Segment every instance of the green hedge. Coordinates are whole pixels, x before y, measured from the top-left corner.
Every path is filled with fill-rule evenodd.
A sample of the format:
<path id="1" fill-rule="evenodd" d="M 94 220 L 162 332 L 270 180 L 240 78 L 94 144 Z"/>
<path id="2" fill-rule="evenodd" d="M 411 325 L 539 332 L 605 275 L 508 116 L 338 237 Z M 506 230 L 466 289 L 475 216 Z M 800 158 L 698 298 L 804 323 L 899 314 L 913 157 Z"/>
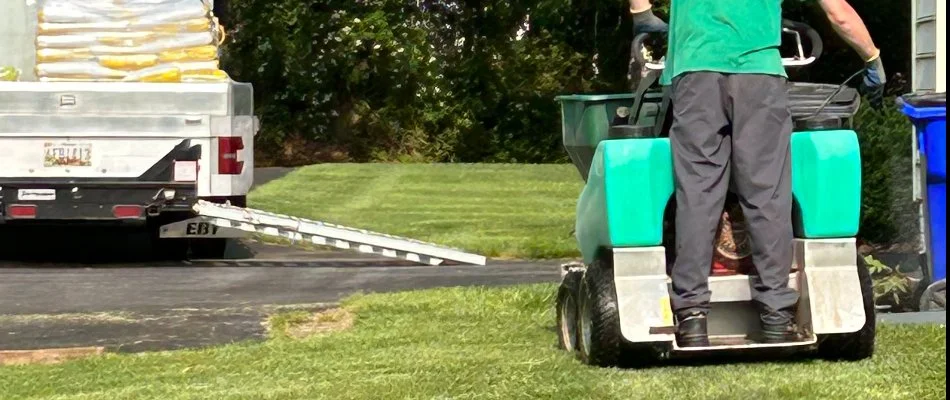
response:
<path id="1" fill-rule="evenodd" d="M 913 202 L 912 183 L 913 178 L 912 165 L 912 126 L 908 119 L 894 106 L 879 113 L 864 107 L 855 118 L 855 129 L 858 133 L 862 152 L 863 180 L 861 238 L 867 241 L 880 244 L 897 242 L 910 243 L 916 242 L 919 228 L 917 213 L 917 205 Z"/>

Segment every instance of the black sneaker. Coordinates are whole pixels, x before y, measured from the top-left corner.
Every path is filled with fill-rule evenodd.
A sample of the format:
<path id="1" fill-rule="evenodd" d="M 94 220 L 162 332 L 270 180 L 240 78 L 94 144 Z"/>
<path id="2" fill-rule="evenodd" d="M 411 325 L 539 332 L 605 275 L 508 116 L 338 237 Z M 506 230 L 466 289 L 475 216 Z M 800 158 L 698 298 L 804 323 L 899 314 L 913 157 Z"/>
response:
<path id="1" fill-rule="evenodd" d="M 707 316 L 703 313 L 692 313 L 679 318 L 676 335 L 677 344 L 681 347 L 706 347 L 710 346 L 708 338 L 707 327 Z"/>

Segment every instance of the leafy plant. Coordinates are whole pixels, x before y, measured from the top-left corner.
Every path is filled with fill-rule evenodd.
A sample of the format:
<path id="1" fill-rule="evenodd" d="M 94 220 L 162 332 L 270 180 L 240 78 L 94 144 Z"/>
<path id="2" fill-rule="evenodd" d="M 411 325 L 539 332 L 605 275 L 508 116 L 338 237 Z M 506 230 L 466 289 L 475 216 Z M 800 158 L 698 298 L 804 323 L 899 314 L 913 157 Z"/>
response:
<path id="1" fill-rule="evenodd" d="M 867 266 L 871 273 L 874 286 L 874 296 L 876 305 L 883 301 L 892 306 L 897 306 L 901 304 L 902 296 L 908 295 L 909 289 L 909 281 L 906 276 L 896 269 L 888 266 L 873 257 L 869 255 L 864 257 Z"/>

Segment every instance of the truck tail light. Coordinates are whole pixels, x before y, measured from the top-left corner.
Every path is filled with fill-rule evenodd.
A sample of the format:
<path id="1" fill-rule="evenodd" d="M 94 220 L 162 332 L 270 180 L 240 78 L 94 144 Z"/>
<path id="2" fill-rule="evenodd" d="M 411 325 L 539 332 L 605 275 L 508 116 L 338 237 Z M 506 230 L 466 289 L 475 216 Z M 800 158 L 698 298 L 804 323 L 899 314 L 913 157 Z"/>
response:
<path id="1" fill-rule="evenodd" d="M 238 160 L 238 151 L 244 149 L 244 145 L 242 137 L 218 137 L 218 174 L 238 175 L 242 173 L 244 166 L 244 162 Z"/>
<path id="2" fill-rule="evenodd" d="M 28 219 L 35 218 L 36 216 L 37 207 L 34 205 L 10 205 L 8 209 L 8 216 L 13 219 Z"/>
<path id="3" fill-rule="evenodd" d="M 113 208 L 113 216 L 118 219 L 136 219 L 141 217 L 143 212 L 143 207 L 136 205 L 115 205 Z"/>

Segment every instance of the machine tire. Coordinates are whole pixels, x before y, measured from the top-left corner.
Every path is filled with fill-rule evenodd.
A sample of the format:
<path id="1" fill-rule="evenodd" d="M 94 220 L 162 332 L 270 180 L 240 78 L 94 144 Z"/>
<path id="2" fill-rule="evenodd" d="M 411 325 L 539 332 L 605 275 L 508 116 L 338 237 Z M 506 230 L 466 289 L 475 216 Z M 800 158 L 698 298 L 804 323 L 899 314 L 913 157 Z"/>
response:
<path id="1" fill-rule="evenodd" d="M 623 358 L 624 342 L 621 332 L 612 265 L 598 258 L 586 270 L 580 283 L 577 324 L 578 346 L 578 355 L 581 361 L 589 365 L 604 367 L 612 367 L 619 366 Z"/>
<path id="2" fill-rule="evenodd" d="M 583 276 L 583 271 L 575 270 L 570 270 L 564 277 L 558 290 L 556 302 L 557 329 L 558 335 L 559 347 L 564 350 L 571 352 L 575 352 L 577 348 L 577 331 L 578 299 L 580 283 Z"/>
<path id="3" fill-rule="evenodd" d="M 224 238 L 217 238 L 213 239 L 196 239 L 191 241 L 191 259 L 221 259 L 225 257 L 228 239 Z"/>
<path id="4" fill-rule="evenodd" d="M 946 307 L 946 280 L 942 280 L 929 285 L 928 285 L 921 295 L 919 309 L 923 312 L 945 311 Z"/>
<path id="5" fill-rule="evenodd" d="M 873 283 L 870 272 L 863 258 L 858 254 L 857 259 L 858 274 L 866 317 L 865 325 L 857 332 L 842 334 L 829 334 L 820 342 L 818 350 L 820 356 L 825 359 L 855 361 L 866 359 L 872 357 L 874 352 L 876 331 L 876 309 L 874 303 Z"/>

